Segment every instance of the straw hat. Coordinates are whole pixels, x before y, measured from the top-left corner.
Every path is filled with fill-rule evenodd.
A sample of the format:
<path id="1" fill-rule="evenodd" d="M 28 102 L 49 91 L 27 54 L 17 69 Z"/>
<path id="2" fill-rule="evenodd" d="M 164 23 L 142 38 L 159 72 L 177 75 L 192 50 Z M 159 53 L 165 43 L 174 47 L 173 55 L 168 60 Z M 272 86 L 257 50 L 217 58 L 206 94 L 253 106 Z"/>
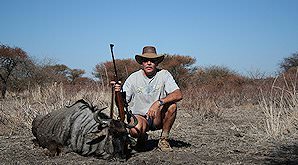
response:
<path id="1" fill-rule="evenodd" d="M 152 46 L 145 46 L 143 49 L 143 51 L 141 55 L 136 55 L 135 57 L 136 61 L 140 64 L 142 64 L 143 61 L 146 61 L 151 60 L 151 62 L 157 63 L 157 64 L 163 61 L 164 57 L 164 55 L 157 55 L 156 50 L 156 48 Z"/>

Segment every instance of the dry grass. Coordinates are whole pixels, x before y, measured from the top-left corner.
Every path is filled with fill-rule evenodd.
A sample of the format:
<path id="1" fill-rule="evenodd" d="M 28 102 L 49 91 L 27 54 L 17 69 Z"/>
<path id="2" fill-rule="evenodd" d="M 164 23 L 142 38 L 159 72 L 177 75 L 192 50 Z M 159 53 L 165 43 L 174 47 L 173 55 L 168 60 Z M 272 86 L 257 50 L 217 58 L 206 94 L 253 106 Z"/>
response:
<path id="1" fill-rule="evenodd" d="M 264 124 L 260 132 L 265 132 L 267 137 L 279 138 L 295 132 L 294 130 L 298 129 L 298 108 L 297 79 L 298 71 L 292 76 L 281 76 L 276 78 L 272 83 L 271 88 L 262 88 L 261 93 L 255 93 L 261 85 L 258 84 L 253 86 L 254 83 L 233 89 L 232 87 L 227 87 L 220 89 L 208 86 L 203 86 L 191 89 L 187 89 L 183 90 L 184 98 L 179 104 L 179 108 L 187 109 L 190 115 L 201 120 L 216 119 L 221 118 L 226 110 L 230 108 L 243 108 L 243 106 L 254 111 L 263 111 Z M 111 93 L 110 89 L 103 89 L 101 85 L 93 85 L 82 88 L 74 86 L 66 86 L 55 83 L 46 87 L 38 86 L 20 93 L 9 93 L 7 99 L 0 101 L 0 128 L 3 134 L 13 134 L 25 129 L 30 130 L 32 121 L 38 114 L 45 114 L 71 104 L 80 99 L 84 99 L 91 103 L 100 107 L 109 107 L 111 104 Z M 250 100 L 259 100 L 257 104 Z M 114 115 L 116 115 L 117 110 L 114 108 Z M 106 111 L 108 114 L 109 108 Z"/>
<path id="2" fill-rule="evenodd" d="M 207 85 L 203 85 L 184 91 L 184 99 L 181 108 L 189 109 L 192 116 L 199 116 L 200 119 L 204 120 L 212 118 L 221 118 L 223 113 L 229 108 L 244 108 L 256 111 L 262 111 L 261 117 L 263 118 L 263 122 L 256 126 L 252 126 L 252 128 L 256 128 L 260 138 L 269 138 L 278 139 L 295 134 L 295 133 L 298 128 L 298 95 L 297 91 L 298 75 L 298 70 L 289 74 L 284 74 L 272 79 L 257 80 L 247 83 L 245 83 L 241 86 L 236 86 L 232 84 L 226 84 L 221 87 L 223 88 L 214 89 L 214 86 Z"/>
<path id="3" fill-rule="evenodd" d="M 107 107 L 110 103 L 110 92 L 104 91 L 99 87 L 78 90 L 76 91 L 67 91 L 63 85 L 64 84 L 55 84 L 57 83 L 45 87 L 37 86 L 36 88 L 27 90 L 22 93 L 15 94 L 11 92 L 6 99 L 0 101 L 0 125 L 4 131 L 3 130 L 2 134 L 13 134 L 18 132 L 24 129 L 31 129 L 31 124 L 33 120 L 37 115 L 42 114 L 46 114 L 50 112 L 71 104 L 80 99 L 84 99 L 91 103 L 100 107 Z"/>

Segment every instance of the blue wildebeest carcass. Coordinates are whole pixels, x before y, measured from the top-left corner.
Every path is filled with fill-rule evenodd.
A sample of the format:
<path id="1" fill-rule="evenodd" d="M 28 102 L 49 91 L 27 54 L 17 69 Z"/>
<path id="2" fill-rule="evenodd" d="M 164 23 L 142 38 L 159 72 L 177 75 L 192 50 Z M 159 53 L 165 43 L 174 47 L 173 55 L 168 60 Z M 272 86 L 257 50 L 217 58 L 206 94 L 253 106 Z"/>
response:
<path id="1" fill-rule="evenodd" d="M 80 100 L 72 105 L 52 112 L 43 116 L 37 116 L 32 123 L 32 134 L 36 137 L 36 141 L 40 146 L 48 149 L 51 156 L 58 155 L 62 152 L 66 152 L 73 151 L 85 156 L 91 155 L 105 159 L 110 158 L 117 158 L 122 160 L 126 159 L 129 154 L 128 147 L 129 140 L 126 128 L 130 126 L 121 121 L 112 119 L 102 112 L 103 109 L 99 109 L 83 100 Z"/>

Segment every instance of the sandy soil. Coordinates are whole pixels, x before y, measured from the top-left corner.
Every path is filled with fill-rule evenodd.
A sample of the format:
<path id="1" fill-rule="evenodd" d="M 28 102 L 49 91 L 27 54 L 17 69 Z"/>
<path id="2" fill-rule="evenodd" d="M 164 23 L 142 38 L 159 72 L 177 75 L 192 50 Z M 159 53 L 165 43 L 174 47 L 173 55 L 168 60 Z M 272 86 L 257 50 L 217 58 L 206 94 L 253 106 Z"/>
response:
<path id="1" fill-rule="evenodd" d="M 68 153 L 61 156 L 51 157 L 47 156 L 45 150 L 34 145 L 32 141 L 34 138 L 29 130 L 8 136 L 0 136 L 0 164 L 298 164 L 298 144 L 295 140 L 298 138 L 294 136 L 285 136 L 284 138 L 277 140 L 266 138 L 263 126 L 262 113 L 252 108 L 239 107 L 231 109 L 224 110 L 220 118 L 211 118 L 203 119 L 197 115 L 197 112 L 192 112 L 184 109 L 180 109 L 171 133 L 171 141 L 174 151 L 169 153 L 162 152 L 156 149 L 158 138 L 161 131 L 149 132 L 149 140 L 146 147 L 146 151 L 133 154 L 126 162 L 122 162 L 110 160 L 103 160 L 92 157 L 84 157 L 74 153 Z"/>

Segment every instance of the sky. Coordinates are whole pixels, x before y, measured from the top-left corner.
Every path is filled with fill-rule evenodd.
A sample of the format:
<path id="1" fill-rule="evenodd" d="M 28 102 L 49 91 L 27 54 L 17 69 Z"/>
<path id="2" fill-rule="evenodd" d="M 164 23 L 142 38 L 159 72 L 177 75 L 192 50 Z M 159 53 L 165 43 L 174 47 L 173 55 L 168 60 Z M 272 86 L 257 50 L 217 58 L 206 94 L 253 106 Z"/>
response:
<path id="1" fill-rule="evenodd" d="M 158 54 L 184 55 L 196 58 L 196 66 L 205 67 L 216 65 L 227 67 L 241 74 L 248 74 L 259 72 L 269 75 L 276 73 L 279 69 L 279 63 L 286 57 L 298 52 L 298 0 L 149 0 L 55 0 L 0 0 L 0 43 L 13 47 L 20 47 L 35 59 L 51 59 L 58 64 L 64 64 L 73 69 L 84 69 L 87 76 L 91 77 L 96 64 L 111 60 L 109 43 L 114 43 L 114 53 L 116 59 L 134 58 L 135 54 L 141 54 L 143 47 L 147 45 L 156 46 Z"/>

